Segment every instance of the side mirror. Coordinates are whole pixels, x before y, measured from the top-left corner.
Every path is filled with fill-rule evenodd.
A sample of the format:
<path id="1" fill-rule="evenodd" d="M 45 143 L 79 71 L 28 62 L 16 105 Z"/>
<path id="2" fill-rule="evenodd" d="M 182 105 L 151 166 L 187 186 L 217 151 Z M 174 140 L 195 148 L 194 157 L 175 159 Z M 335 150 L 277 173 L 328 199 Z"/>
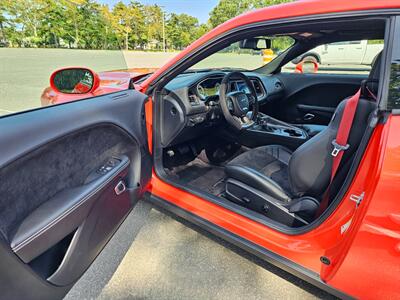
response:
<path id="1" fill-rule="evenodd" d="M 239 42 L 239 46 L 241 49 L 245 49 L 260 50 L 271 49 L 272 43 L 270 39 L 262 38 L 248 38 L 250 39 L 245 39 Z"/>
<path id="2" fill-rule="evenodd" d="M 302 61 L 296 65 L 295 70 L 296 73 L 308 74 L 317 73 L 319 68 L 319 66 L 317 62 L 313 60 L 305 60 L 307 61 Z"/>
<path id="3" fill-rule="evenodd" d="M 90 93 L 97 89 L 100 85 L 100 81 L 99 77 L 96 73 L 89 69 L 85 68 L 74 68 L 66 68 L 58 70 L 53 73 L 50 78 L 50 82 L 51 88 L 57 92 L 68 94 L 85 94 Z"/>

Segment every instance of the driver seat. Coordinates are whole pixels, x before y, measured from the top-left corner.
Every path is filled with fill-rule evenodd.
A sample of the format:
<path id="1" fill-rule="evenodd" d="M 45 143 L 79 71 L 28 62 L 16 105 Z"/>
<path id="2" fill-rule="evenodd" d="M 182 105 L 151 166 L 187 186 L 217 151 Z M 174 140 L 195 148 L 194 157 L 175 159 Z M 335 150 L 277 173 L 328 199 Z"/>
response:
<path id="1" fill-rule="evenodd" d="M 348 99 L 344 99 L 338 106 L 328 126 L 321 132 L 303 144 L 294 152 L 280 145 L 268 145 L 252 149 L 236 157 L 226 165 L 225 170 L 227 177 L 225 185 L 225 194 L 228 199 L 251 209 L 265 214 L 270 208 L 271 201 L 275 203 L 279 202 L 282 206 L 289 207 L 297 198 L 306 197 L 315 200 L 317 208 L 330 183 L 330 179 L 333 159 L 331 155 L 333 148 L 332 141 L 335 139 L 345 106 Z M 348 139 L 349 148 L 345 151 L 332 187 L 338 190 L 350 167 L 351 162 L 365 132 L 371 112 L 376 108 L 376 103 L 370 100 L 377 94 L 381 62 L 381 54 L 379 54 L 371 70 L 369 77 L 362 85 L 362 95 L 358 104 Z M 332 194 L 336 194 L 333 189 Z"/>

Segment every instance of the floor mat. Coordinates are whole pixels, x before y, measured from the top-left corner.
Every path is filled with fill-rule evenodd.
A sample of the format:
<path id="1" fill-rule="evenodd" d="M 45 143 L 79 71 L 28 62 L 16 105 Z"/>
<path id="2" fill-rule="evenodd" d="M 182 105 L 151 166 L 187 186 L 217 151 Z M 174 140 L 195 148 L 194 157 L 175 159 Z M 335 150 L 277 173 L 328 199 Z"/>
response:
<path id="1" fill-rule="evenodd" d="M 184 166 L 179 167 L 174 169 L 171 173 L 173 173 L 174 177 L 183 183 L 188 185 L 202 190 L 217 196 L 223 192 L 224 188 L 224 179 L 225 175 L 223 167 L 211 165 L 198 158 L 195 159 L 195 160 Z"/>
<path id="2" fill-rule="evenodd" d="M 224 167 L 229 161 L 248 150 L 246 147 L 241 147 L 229 160 L 217 166 L 218 165 L 210 164 L 204 151 L 202 151 L 196 159 L 187 164 L 173 168 L 173 170 L 166 170 L 167 174 L 172 178 L 179 181 L 182 184 L 194 187 L 217 196 L 222 196 L 225 188 L 224 183 L 225 176 Z"/>

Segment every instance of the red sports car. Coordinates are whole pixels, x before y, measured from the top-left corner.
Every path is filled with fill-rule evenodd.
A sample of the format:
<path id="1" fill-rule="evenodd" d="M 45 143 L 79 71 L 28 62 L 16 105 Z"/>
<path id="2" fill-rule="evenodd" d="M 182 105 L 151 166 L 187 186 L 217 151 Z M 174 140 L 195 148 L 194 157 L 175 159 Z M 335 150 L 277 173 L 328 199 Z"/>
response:
<path id="1" fill-rule="evenodd" d="M 104 92 L 100 76 L 85 68 L 70 68 L 56 71 L 51 78 L 51 92 L 61 97 L 88 98 L 1 118 L 0 157 L 1 186 L 0 217 L 0 270 L 1 296 L 7 299 L 35 298 L 50 299 L 62 297 L 86 270 L 139 199 L 153 203 L 341 298 L 384 299 L 400 299 L 400 116 L 400 0 L 310 0 L 269 7 L 241 15 L 219 26 L 198 40 L 153 74 L 125 77 L 117 89 Z M 294 72 L 290 62 L 321 45 L 341 57 L 341 66 L 311 64 L 311 73 Z M 366 54 L 358 42 L 367 40 L 369 45 L 384 44 L 371 60 L 371 65 L 354 66 L 353 59 Z M 254 59 L 260 60 L 260 51 L 272 48 L 277 55 L 271 62 L 255 67 Z"/>

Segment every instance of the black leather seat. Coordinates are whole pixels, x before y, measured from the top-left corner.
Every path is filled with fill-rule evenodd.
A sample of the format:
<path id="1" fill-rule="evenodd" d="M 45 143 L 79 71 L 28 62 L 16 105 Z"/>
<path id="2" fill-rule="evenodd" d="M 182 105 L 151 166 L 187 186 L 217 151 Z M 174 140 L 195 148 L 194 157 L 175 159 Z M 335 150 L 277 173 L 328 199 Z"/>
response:
<path id="1" fill-rule="evenodd" d="M 282 201 L 290 201 L 291 197 L 289 178 L 289 161 L 292 155 L 292 151 L 282 146 L 276 145 L 270 145 L 255 148 L 240 155 L 228 163 L 225 168 L 225 172 L 228 178 L 233 178 L 241 182 L 248 184 L 252 187 L 274 197 L 275 198 Z"/>
<path id="2" fill-rule="evenodd" d="M 335 138 L 347 99 L 339 104 L 329 125 L 321 132 L 302 145 L 294 152 L 280 145 L 268 145 L 249 150 L 235 158 L 226 165 L 225 170 L 227 176 L 225 192 L 228 198 L 255 210 L 263 210 L 264 206 L 259 199 L 265 199 L 266 206 L 270 198 L 277 200 L 284 204 L 290 203 L 293 199 L 305 196 L 311 196 L 320 201 L 330 182 L 332 159 L 331 153 L 333 149 L 332 142 Z M 372 93 L 377 94 L 379 76 L 380 72 L 380 55 L 373 66 L 367 81 L 363 83 L 362 90 L 369 93 L 364 92 L 359 102 L 353 122 L 348 141 L 350 147 L 345 152 L 340 166 L 349 165 L 365 132 L 370 114 L 376 107 L 375 101 L 371 101 Z M 257 198 L 257 205 L 253 204 L 253 199 Z"/>

